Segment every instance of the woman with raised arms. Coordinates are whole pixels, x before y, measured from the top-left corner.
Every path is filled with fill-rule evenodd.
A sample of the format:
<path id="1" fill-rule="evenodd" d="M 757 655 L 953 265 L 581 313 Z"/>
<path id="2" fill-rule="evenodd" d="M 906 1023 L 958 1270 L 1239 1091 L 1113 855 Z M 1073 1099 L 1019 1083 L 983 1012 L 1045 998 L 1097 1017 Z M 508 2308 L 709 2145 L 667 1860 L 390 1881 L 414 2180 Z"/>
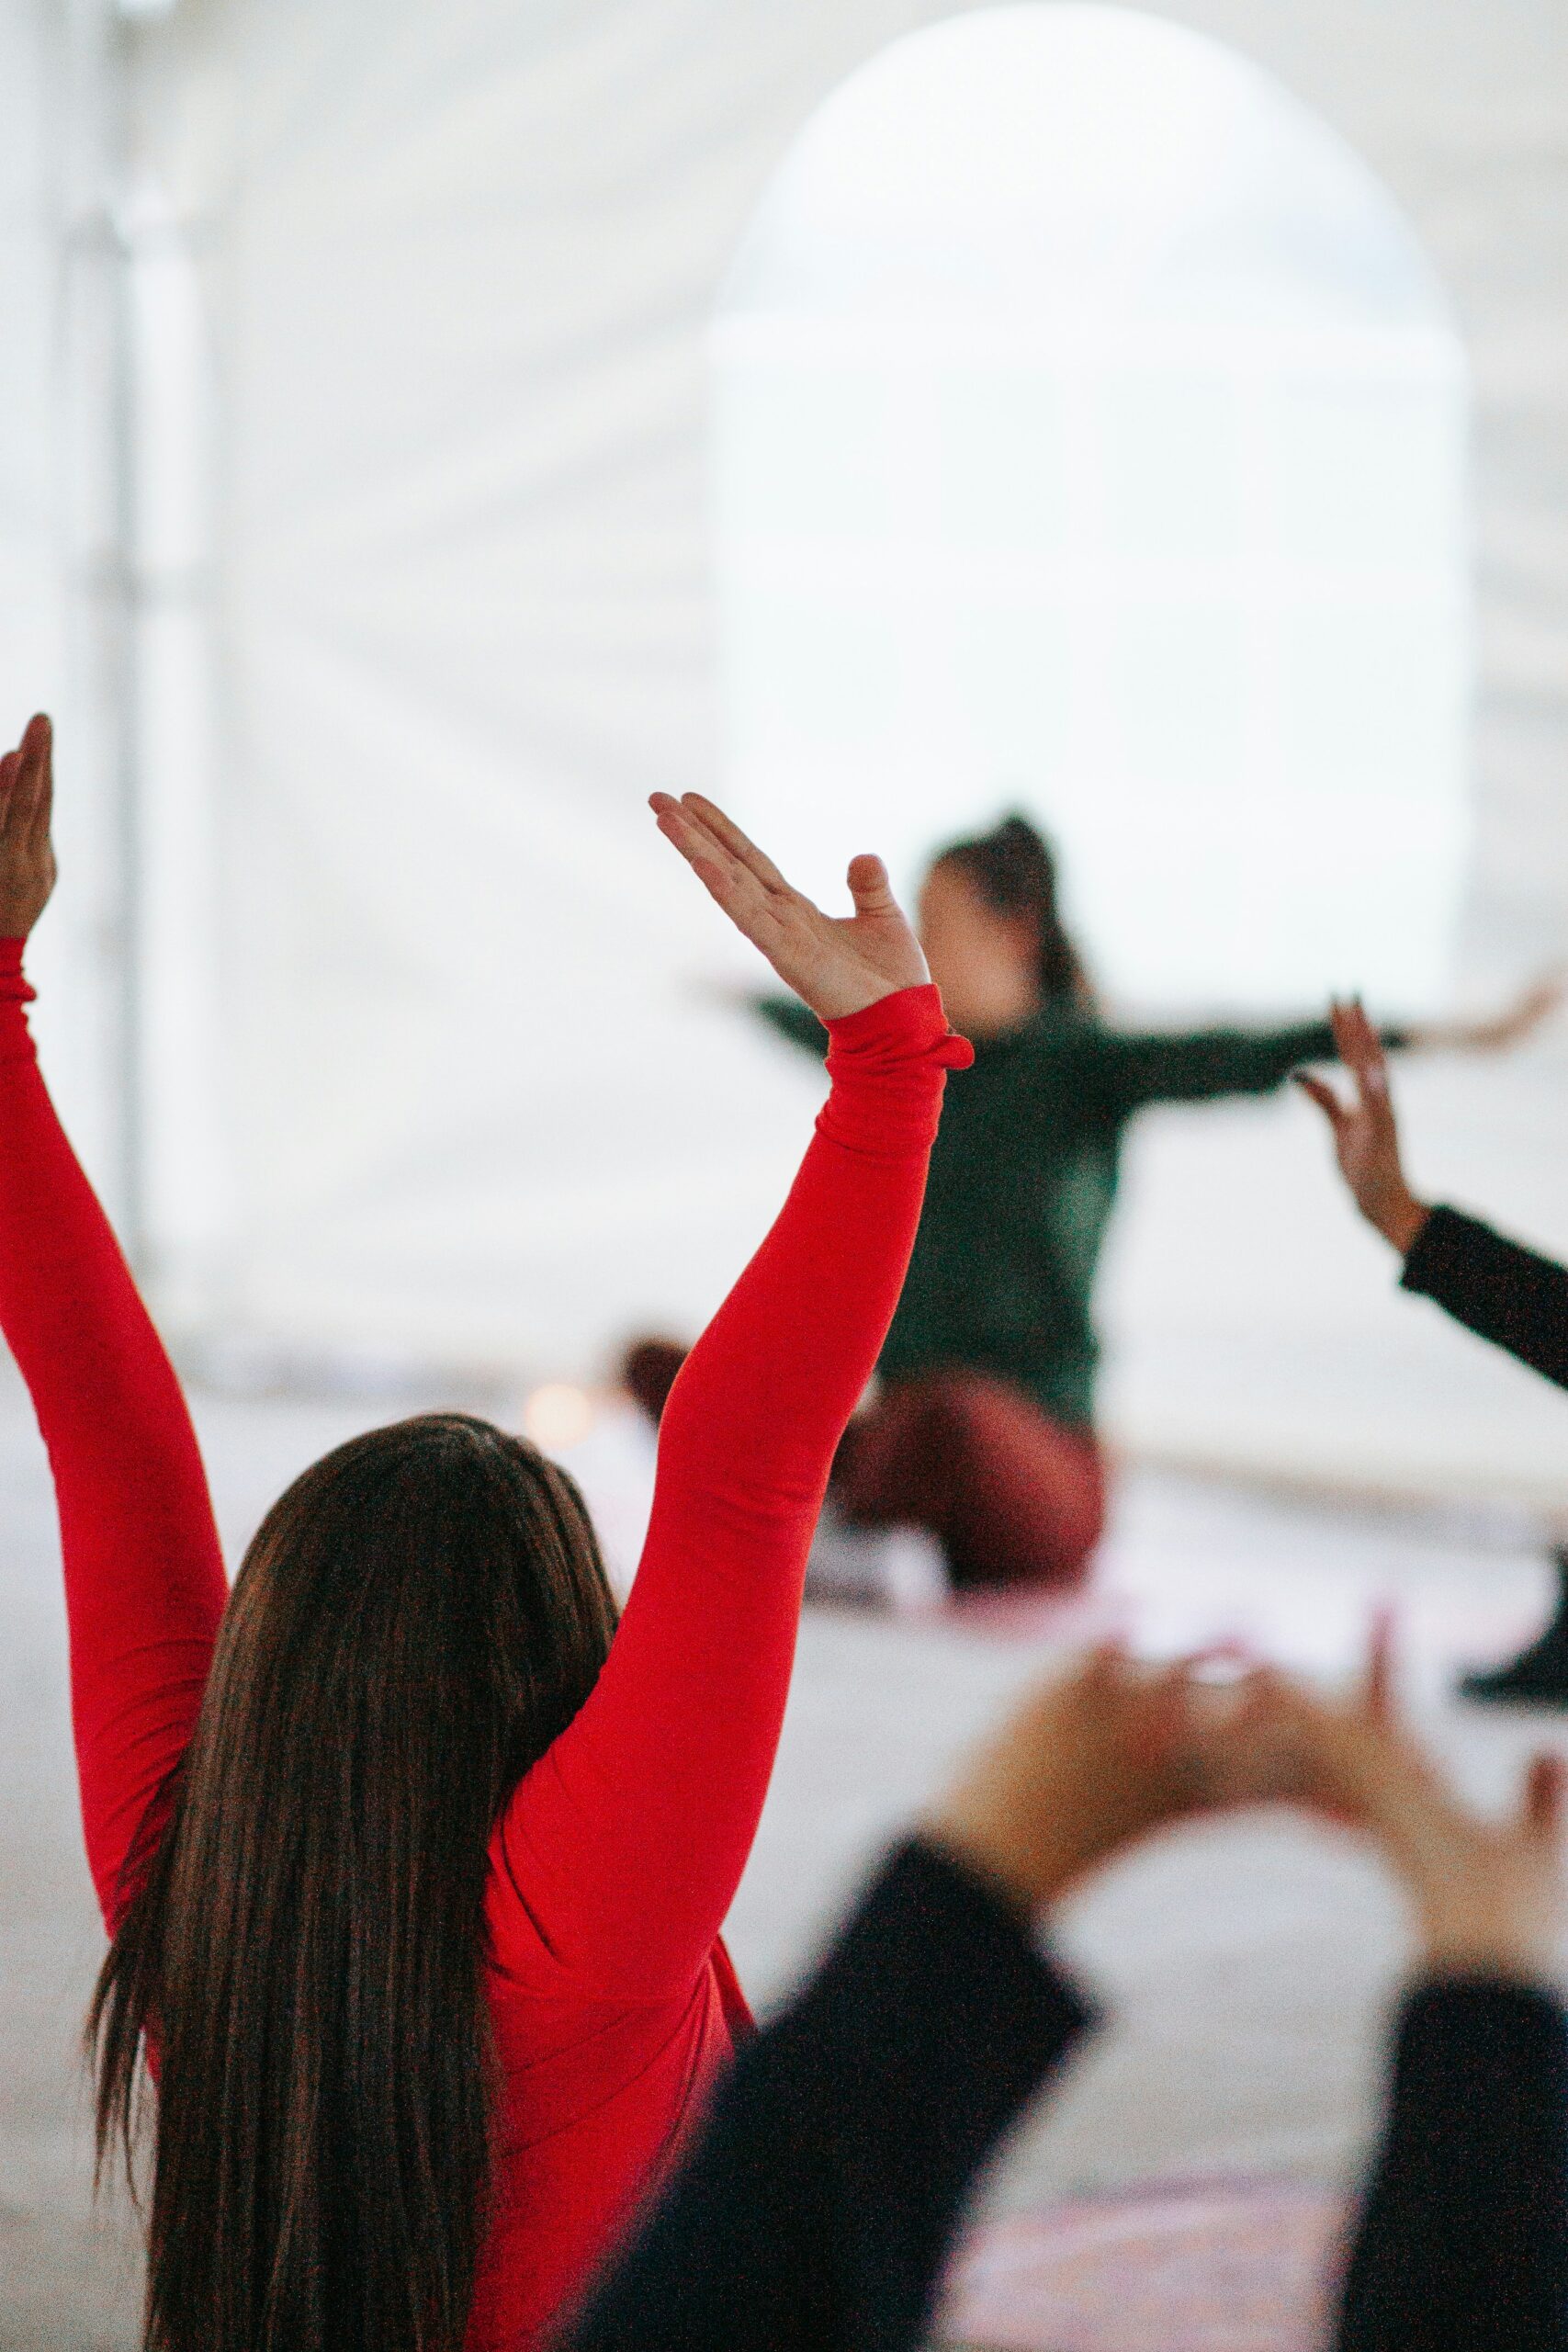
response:
<path id="1" fill-rule="evenodd" d="M 749 2019 L 719 1933 L 757 1827 L 785 1706 L 807 1553 L 833 1453 L 890 1324 L 916 1229 L 946 1070 L 968 1061 L 875 858 L 851 865 L 852 916 L 823 916 L 706 800 L 655 796 L 657 823 L 722 908 L 828 1026 L 831 1091 L 782 1215 L 694 1351 L 665 1413 L 653 1513 L 636 1587 L 618 1626 L 592 1530 L 572 1482 L 524 1441 L 463 1414 L 429 1414 L 355 1438 L 302 1474 L 267 1516 L 228 1593 L 201 1462 L 177 1381 L 47 1095 L 27 1025 L 23 945 L 52 890 L 51 731 L 40 718 L 0 765 L 0 1325 L 29 1386 L 57 1483 L 70 1630 L 72 1695 L 88 1861 L 111 1941 L 94 2004 L 100 2156 L 132 2147 L 149 2079 L 147 2346 L 156 2352 L 519 2352 L 540 2336 L 682 2144 L 688 2123 Z"/>

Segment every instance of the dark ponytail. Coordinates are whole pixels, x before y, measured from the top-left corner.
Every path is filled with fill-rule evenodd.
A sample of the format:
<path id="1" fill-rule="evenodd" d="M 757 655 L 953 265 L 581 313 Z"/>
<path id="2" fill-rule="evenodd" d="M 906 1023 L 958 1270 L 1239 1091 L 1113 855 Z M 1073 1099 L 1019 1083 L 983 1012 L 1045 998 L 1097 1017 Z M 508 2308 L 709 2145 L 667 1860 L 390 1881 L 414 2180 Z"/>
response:
<path id="1" fill-rule="evenodd" d="M 1036 926 L 1039 980 L 1044 1000 L 1072 1000 L 1090 1003 L 1093 994 L 1080 957 L 1064 924 L 1059 911 L 1056 862 L 1048 842 L 1024 816 L 1013 811 L 987 833 L 955 842 L 940 853 L 935 864 L 956 866 L 976 888 L 987 905 L 999 914 L 1029 916 Z"/>

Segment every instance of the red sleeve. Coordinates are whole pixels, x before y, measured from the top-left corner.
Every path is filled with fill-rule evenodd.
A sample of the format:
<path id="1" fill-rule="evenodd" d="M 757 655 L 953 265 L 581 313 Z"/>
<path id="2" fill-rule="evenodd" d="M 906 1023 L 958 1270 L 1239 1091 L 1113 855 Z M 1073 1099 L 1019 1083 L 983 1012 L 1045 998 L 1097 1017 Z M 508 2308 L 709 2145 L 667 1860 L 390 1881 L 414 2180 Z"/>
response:
<path id="1" fill-rule="evenodd" d="M 836 1445 L 874 1366 L 899 1294 L 917 1227 L 947 1068 L 966 1066 L 971 1049 L 949 1033 L 935 988 L 907 989 L 829 1027 L 832 1091 L 781 1216 L 686 1363 L 663 1415 L 653 1511 L 638 1573 L 604 1672 L 578 1716 L 518 1787 L 497 1832 L 498 1889 L 491 1909 L 498 1959 L 521 1973 L 563 1970 L 597 1996 L 635 1999 L 668 1993 L 703 1966 L 738 1887 L 765 1798 L 789 1689 L 807 1555 Z"/>
<path id="2" fill-rule="evenodd" d="M 63 1134 L 39 1069 L 25 1011 L 33 995 L 22 975 L 20 942 L 0 942 L 0 1328 L 27 1382 L 49 1453 L 58 1498 L 70 1635 L 72 1700 L 87 1856 L 99 1902 L 111 1930 L 119 1907 L 121 1869 L 148 1804 L 183 1752 L 199 1707 L 227 1590 L 206 1481 L 185 1400 L 107 1220 Z"/>

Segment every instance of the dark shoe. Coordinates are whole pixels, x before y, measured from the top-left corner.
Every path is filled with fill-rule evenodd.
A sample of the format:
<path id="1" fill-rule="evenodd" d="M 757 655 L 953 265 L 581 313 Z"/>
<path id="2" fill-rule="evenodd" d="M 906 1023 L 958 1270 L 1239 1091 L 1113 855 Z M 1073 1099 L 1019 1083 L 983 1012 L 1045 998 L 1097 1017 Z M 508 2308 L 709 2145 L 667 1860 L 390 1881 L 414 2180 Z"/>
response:
<path id="1" fill-rule="evenodd" d="M 1568 1550 L 1560 1549 L 1554 1556 L 1558 1580 L 1557 1602 L 1551 1618 L 1542 1634 L 1513 1660 L 1491 1668 L 1462 1675 L 1457 1687 L 1461 1697 L 1476 1702 L 1568 1708 Z"/>

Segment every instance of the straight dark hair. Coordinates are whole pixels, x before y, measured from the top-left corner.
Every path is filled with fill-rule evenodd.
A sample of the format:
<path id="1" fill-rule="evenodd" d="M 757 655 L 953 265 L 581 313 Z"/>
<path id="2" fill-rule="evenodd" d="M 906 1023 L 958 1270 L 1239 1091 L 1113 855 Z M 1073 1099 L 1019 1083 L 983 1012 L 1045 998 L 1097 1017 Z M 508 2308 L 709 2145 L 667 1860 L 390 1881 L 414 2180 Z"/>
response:
<path id="1" fill-rule="evenodd" d="M 135 2186 L 145 2062 L 155 2075 L 145 2341 L 151 2352 L 457 2352 L 467 2325 L 486 2223 L 495 2067 L 485 1988 L 484 1905 L 490 1838 L 512 1790 L 583 1704 L 607 1656 L 616 1614 L 592 1528 L 574 1483 L 529 1444 L 465 1414 L 423 1416 L 352 1440 L 307 1471 L 276 1504 L 250 1547 L 227 1609 L 195 1736 L 127 1866 L 126 1902 L 91 2007 L 99 2171 L 118 2148 Z"/>
<path id="2" fill-rule="evenodd" d="M 1051 844 L 1027 819 L 1015 810 L 987 833 L 953 842 L 939 854 L 934 864 L 956 866 L 998 913 L 1028 917 L 1035 927 L 1041 990 L 1046 1001 L 1068 998 L 1091 1006 L 1095 997 L 1081 957 L 1064 923 L 1059 906 L 1057 865 Z"/>

